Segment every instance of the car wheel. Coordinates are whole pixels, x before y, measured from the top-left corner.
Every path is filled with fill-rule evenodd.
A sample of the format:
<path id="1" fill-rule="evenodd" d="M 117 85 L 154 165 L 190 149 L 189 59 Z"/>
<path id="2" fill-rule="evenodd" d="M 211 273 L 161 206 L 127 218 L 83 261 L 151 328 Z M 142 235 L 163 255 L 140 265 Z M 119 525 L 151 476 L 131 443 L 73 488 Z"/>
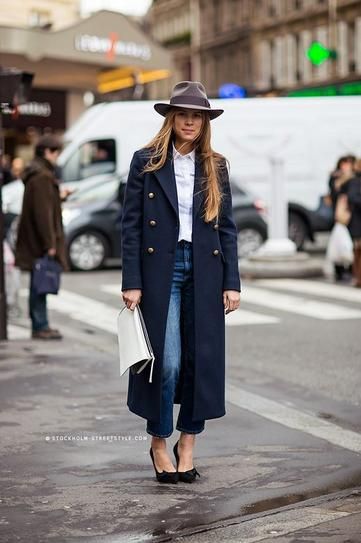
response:
<path id="1" fill-rule="evenodd" d="M 307 237 L 307 226 L 305 222 L 299 214 L 293 213 L 291 212 L 289 215 L 289 230 L 288 234 L 290 239 L 296 244 L 298 250 L 301 250 Z"/>
<path id="2" fill-rule="evenodd" d="M 76 235 L 70 242 L 68 250 L 69 260 L 72 268 L 83 271 L 89 271 L 99 269 L 103 266 L 105 260 L 109 255 L 109 246 L 108 242 L 104 236 L 98 232 L 92 231 L 88 231 Z"/>
<path id="3" fill-rule="evenodd" d="M 238 258 L 246 258 L 256 251 L 263 243 L 265 239 L 263 235 L 258 229 L 253 226 L 244 226 L 239 229 L 237 237 L 238 253 Z"/>

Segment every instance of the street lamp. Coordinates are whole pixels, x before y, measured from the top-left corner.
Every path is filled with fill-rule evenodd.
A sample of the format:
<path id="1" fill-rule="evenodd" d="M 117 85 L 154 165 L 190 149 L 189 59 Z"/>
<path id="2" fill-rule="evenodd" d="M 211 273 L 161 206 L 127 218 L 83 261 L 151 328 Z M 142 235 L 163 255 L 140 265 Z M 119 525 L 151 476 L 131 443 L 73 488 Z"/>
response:
<path id="1" fill-rule="evenodd" d="M 5 284 L 4 263 L 3 247 L 4 231 L 4 221 L 2 207 L 3 161 L 4 143 L 2 125 L 2 111 L 4 107 L 8 107 L 13 108 L 28 101 L 33 77 L 33 74 L 21 71 L 15 68 L 2 68 L 0 65 L 0 340 L 7 339 L 7 323 L 6 300 Z"/>

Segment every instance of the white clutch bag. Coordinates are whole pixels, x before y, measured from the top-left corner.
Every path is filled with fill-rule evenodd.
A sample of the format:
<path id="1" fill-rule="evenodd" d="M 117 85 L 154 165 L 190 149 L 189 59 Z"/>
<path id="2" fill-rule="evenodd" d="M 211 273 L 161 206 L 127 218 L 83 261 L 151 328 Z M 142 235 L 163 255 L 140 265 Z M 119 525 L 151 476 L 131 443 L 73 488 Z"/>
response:
<path id="1" fill-rule="evenodd" d="M 117 317 L 117 325 L 120 367 L 120 375 L 122 375 L 130 368 L 133 374 L 138 374 L 147 367 L 148 364 L 151 364 L 149 382 L 152 382 L 152 377 L 154 361 L 155 357 L 150 342 L 141 311 L 137 304 L 133 312 L 124 305 Z"/>

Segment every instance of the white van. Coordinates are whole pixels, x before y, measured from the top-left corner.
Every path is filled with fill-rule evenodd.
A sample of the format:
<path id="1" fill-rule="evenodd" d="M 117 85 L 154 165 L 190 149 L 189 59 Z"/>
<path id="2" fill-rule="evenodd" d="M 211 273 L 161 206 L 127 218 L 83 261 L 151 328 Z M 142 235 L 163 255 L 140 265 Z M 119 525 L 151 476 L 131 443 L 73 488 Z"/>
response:
<path id="1" fill-rule="evenodd" d="M 313 230 L 323 229 L 313 211 L 317 209 L 321 196 L 327 192 L 329 175 L 341 155 L 350 154 L 361 155 L 361 137 L 359 131 L 361 120 L 361 97 L 281 98 L 268 98 L 211 100 L 212 107 L 224 109 L 224 114 L 212 121 L 212 144 L 214 149 L 224 154 L 230 161 L 231 174 L 245 189 L 268 202 L 270 194 L 271 158 L 277 156 L 283 157 L 290 213 L 300 234 L 312 239 Z M 147 144 L 162 124 L 163 118 L 153 110 L 153 102 L 145 101 L 101 103 L 92 107 L 65 133 L 65 147 L 59 158 L 64 182 L 74 184 L 90 178 L 96 182 L 105 176 L 126 174 L 134 151 Z"/>

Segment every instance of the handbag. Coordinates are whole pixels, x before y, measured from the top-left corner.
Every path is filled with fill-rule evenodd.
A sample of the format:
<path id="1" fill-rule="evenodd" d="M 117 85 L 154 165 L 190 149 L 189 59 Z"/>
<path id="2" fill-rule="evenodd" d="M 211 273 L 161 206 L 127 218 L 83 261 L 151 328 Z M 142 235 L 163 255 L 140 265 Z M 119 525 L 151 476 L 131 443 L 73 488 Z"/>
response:
<path id="1" fill-rule="evenodd" d="M 330 235 L 326 255 L 326 260 L 331 262 L 335 264 L 350 265 L 353 261 L 354 256 L 353 253 L 353 242 L 347 227 L 343 224 L 339 223 L 336 223 L 333 228 Z"/>
<path id="2" fill-rule="evenodd" d="M 153 367 L 155 358 L 141 310 L 138 303 L 133 311 L 128 309 L 126 305 L 120 310 L 117 319 L 118 345 L 119 349 L 120 371 L 121 376 L 129 369 L 134 374 L 138 374 L 146 368 L 150 363 L 150 371 L 149 382 L 152 382 Z"/>
<path id="3" fill-rule="evenodd" d="M 348 206 L 348 201 L 347 196 L 346 194 L 342 194 L 338 196 L 336 205 L 335 214 L 335 222 L 342 224 L 346 226 L 347 226 L 351 219 L 351 212 Z"/>
<path id="4" fill-rule="evenodd" d="M 60 280 L 62 269 L 61 264 L 51 257 L 47 255 L 46 256 L 39 258 L 34 262 L 33 269 L 33 288 L 37 294 L 58 294 L 60 286 Z"/>

